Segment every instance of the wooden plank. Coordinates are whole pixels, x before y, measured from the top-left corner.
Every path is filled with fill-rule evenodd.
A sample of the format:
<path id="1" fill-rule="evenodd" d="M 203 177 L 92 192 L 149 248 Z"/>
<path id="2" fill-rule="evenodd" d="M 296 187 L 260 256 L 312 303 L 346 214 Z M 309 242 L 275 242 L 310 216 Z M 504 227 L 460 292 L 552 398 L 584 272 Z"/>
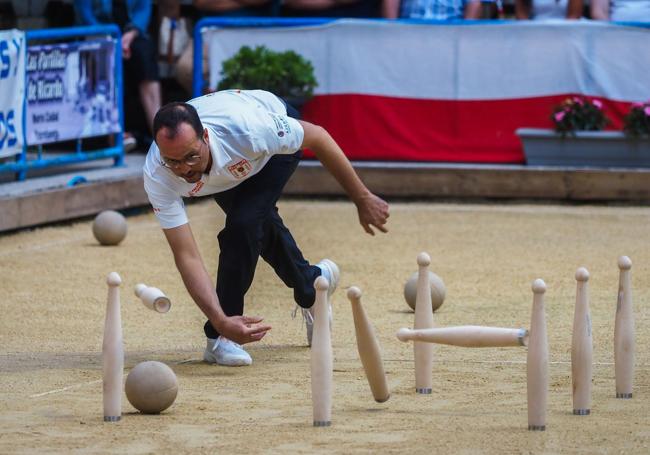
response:
<path id="1" fill-rule="evenodd" d="M 650 170 L 626 169 L 586 169 L 514 166 L 500 166 L 460 165 L 454 166 L 432 165 L 391 167 L 391 162 L 384 166 L 367 166 L 357 163 L 355 167 L 361 178 L 372 191 L 388 197 L 431 197 L 521 199 L 578 201 L 622 201 L 646 203 L 650 201 Z M 300 166 L 285 189 L 285 193 L 299 195 L 344 195 L 343 191 L 333 178 L 320 165 L 311 163 L 307 166 Z"/>
<path id="2" fill-rule="evenodd" d="M 123 180 L 108 181 L 40 192 L 13 198 L 0 199 L 0 211 L 3 215 L 0 219 L 0 231 L 6 231 L 60 221 L 69 220 L 95 214 L 106 209 L 123 209 L 148 205 L 148 200 L 144 190 L 142 176 Z"/>

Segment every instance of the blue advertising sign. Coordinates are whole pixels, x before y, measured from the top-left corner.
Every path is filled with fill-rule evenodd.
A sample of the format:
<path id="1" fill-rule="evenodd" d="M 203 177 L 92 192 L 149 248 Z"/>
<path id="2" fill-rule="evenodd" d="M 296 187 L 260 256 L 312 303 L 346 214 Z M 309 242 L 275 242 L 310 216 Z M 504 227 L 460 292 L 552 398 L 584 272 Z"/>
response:
<path id="1" fill-rule="evenodd" d="M 25 70 L 25 49 L 26 41 L 24 32 L 15 29 L 0 31 L 0 158 L 8 157 L 21 153 L 23 146 L 23 130 L 22 125 L 24 92 L 25 82 L 24 78 Z"/>
<path id="2" fill-rule="evenodd" d="M 121 130 L 119 121 L 117 93 L 115 81 L 114 42 L 107 39 L 80 42 L 27 46 L 26 77 L 27 118 L 26 127 L 27 144 L 34 145 L 73 139 L 117 133 Z"/>

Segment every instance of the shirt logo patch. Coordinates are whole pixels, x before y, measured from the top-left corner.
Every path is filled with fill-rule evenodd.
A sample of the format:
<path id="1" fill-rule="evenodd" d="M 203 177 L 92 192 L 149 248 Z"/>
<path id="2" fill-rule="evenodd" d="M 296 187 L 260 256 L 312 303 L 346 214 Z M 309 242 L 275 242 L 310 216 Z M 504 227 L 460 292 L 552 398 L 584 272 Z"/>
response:
<path id="1" fill-rule="evenodd" d="M 242 159 L 242 160 L 228 167 L 228 171 L 237 179 L 241 179 L 250 173 L 252 169 L 251 165 L 246 159 Z"/>
<path id="2" fill-rule="evenodd" d="M 201 181 L 199 181 L 192 190 L 189 191 L 189 196 L 195 196 L 201 189 L 204 185 L 205 184 Z"/>
<path id="3" fill-rule="evenodd" d="M 281 115 L 273 113 L 270 113 L 275 125 L 277 132 L 278 137 L 282 137 L 286 134 L 291 134 L 291 129 L 289 123 L 285 117 Z"/>

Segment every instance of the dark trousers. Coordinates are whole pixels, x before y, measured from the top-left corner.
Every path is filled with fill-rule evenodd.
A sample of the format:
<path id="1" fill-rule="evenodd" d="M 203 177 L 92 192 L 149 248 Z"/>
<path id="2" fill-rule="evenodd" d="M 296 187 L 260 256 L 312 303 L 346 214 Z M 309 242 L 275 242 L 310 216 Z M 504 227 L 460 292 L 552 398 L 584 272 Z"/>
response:
<path id="1" fill-rule="evenodd" d="M 294 239 L 280 217 L 276 204 L 285 185 L 299 163 L 302 151 L 289 155 L 274 155 L 261 171 L 230 190 L 217 194 L 213 197 L 226 214 L 225 228 L 218 235 L 220 250 L 216 289 L 222 309 L 227 316 L 243 315 L 244 297 L 252 282 L 259 256 L 271 265 L 278 277 L 289 287 L 293 289 L 295 303 L 304 308 L 310 308 L 315 300 L 314 280 L 321 274 L 319 267 L 310 265 L 304 258 Z M 207 338 L 217 338 L 219 335 L 209 321 L 203 326 Z"/>

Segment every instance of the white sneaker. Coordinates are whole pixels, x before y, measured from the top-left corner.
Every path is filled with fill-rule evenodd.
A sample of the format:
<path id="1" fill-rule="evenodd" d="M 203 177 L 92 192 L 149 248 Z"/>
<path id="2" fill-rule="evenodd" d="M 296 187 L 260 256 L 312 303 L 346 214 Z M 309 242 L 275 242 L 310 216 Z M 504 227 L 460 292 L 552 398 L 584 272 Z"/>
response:
<path id="1" fill-rule="evenodd" d="M 337 288 L 340 276 L 340 272 L 338 266 L 332 260 L 328 259 L 323 259 L 315 265 L 321 269 L 321 276 L 327 279 L 329 283 L 328 292 L 328 298 L 332 295 Z"/>
<path id="2" fill-rule="evenodd" d="M 252 364 L 252 358 L 242 347 L 242 346 L 220 335 L 217 339 L 207 339 L 207 344 L 203 357 L 206 362 L 227 366 L 247 366 Z"/>
<path id="3" fill-rule="evenodd" d="M 329 281 L 328 294 L 328 299 L 333 294 L 337 287 L 340 276 L 340 272 L 338 266 L 332 261 L 328 259 L 324 259 L 315 265 L 321 269 L 321 275 Z M 302 313 L 306 328 L 308 346 L 311 346 L 313 331 L 313 306 L 309 308 L 301 308 Z M 330 301 L 329 306 L 329 318 L 330 332 L 332 327 L 332 307 Z"/>

